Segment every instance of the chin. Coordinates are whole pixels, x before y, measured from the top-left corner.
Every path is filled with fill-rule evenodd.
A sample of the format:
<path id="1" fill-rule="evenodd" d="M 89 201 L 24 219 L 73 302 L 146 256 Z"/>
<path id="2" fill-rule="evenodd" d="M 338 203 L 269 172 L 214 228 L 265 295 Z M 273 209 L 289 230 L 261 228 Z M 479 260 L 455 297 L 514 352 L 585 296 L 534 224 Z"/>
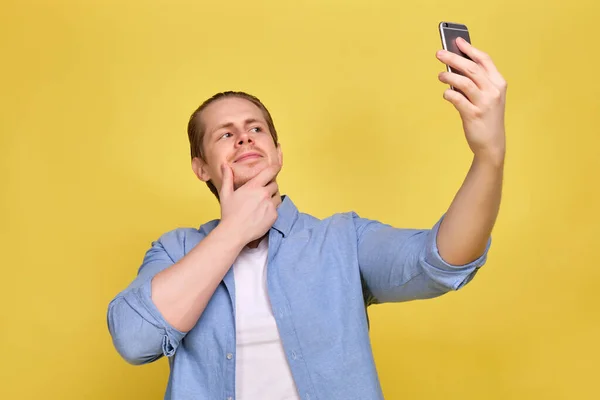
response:
<path id="1" fill-rule="evenodd" d="M 259 162 L 254 164 L 246 165 L 241 165 L 234 167 L 233 171 L 234 173 L 234 187 L 240 187 L 260 173 L 266 166 L 264 163 Z"/>

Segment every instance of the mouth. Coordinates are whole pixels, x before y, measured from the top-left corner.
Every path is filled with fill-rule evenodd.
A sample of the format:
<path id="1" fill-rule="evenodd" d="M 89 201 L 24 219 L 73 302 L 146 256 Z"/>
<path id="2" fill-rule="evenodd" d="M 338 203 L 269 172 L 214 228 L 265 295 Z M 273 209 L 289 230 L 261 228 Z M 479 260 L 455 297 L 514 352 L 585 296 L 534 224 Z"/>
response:
<path id="1" fill-rule="evenodd" d="M 234 163 L 238 163 L 241 162 L 255 159 L 260 158 L 263 156 L 256 152 L 249 152 L 243 154 L 234 160 Z"/>

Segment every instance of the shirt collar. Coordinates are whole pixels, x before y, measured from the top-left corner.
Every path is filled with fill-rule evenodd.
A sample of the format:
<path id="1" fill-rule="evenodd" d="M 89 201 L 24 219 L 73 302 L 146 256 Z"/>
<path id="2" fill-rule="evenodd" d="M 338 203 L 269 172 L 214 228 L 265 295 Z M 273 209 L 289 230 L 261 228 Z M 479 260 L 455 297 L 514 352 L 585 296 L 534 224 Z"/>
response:
<path id="1" fill-rule="evenodd" d="M 299 215 L 299 211 L 290 198 L 286 195 L 282 195 L 282 202 L 277 209 L 278 215 L 277 219 L 272 227 L 282 234 L 285 237 L 289 235 L 293 226 Z M 200 226 L 199 231 L 207 235 L 219 224 L 219 220 L 214 220 Z"/>
<path id="2" fill-rule="evenodd" d="M 294 224 L 298 217 L 299 213 L 297 208 L 290 198 L 286 195 L 282 195 L 282 203 L 277 207 L 278 217 L 273 226 L 273 228 L 280 232 L 285 237 L 289 235 Z"/>

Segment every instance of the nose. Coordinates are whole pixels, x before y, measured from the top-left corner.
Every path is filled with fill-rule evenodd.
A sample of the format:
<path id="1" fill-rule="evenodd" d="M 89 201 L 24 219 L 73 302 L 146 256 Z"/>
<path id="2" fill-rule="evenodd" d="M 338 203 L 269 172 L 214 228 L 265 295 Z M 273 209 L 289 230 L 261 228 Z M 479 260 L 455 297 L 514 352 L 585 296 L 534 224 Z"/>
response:
<path id="1" fill-rule="evenodd" d="M 248 133 L 249 132 L 244 132 L 240 134 L 240 135 L 237 142 L 238 146 L 242 146 L 245 144 L 249 144 L 253 143 L 253 139 L 252 138 Z"/>

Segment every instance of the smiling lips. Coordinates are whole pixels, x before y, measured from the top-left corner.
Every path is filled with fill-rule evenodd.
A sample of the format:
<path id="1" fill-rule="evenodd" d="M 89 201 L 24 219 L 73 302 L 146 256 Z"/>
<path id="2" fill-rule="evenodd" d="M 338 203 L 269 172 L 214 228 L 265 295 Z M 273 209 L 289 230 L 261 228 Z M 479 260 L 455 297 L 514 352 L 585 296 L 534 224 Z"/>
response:
<path id="1" fill-rule="evenodd" d="M 248 152 L 243 154 L 233 161 L 236 163 L 244 161 L 262 157 L 259 153 L 255 152 Z"/>

